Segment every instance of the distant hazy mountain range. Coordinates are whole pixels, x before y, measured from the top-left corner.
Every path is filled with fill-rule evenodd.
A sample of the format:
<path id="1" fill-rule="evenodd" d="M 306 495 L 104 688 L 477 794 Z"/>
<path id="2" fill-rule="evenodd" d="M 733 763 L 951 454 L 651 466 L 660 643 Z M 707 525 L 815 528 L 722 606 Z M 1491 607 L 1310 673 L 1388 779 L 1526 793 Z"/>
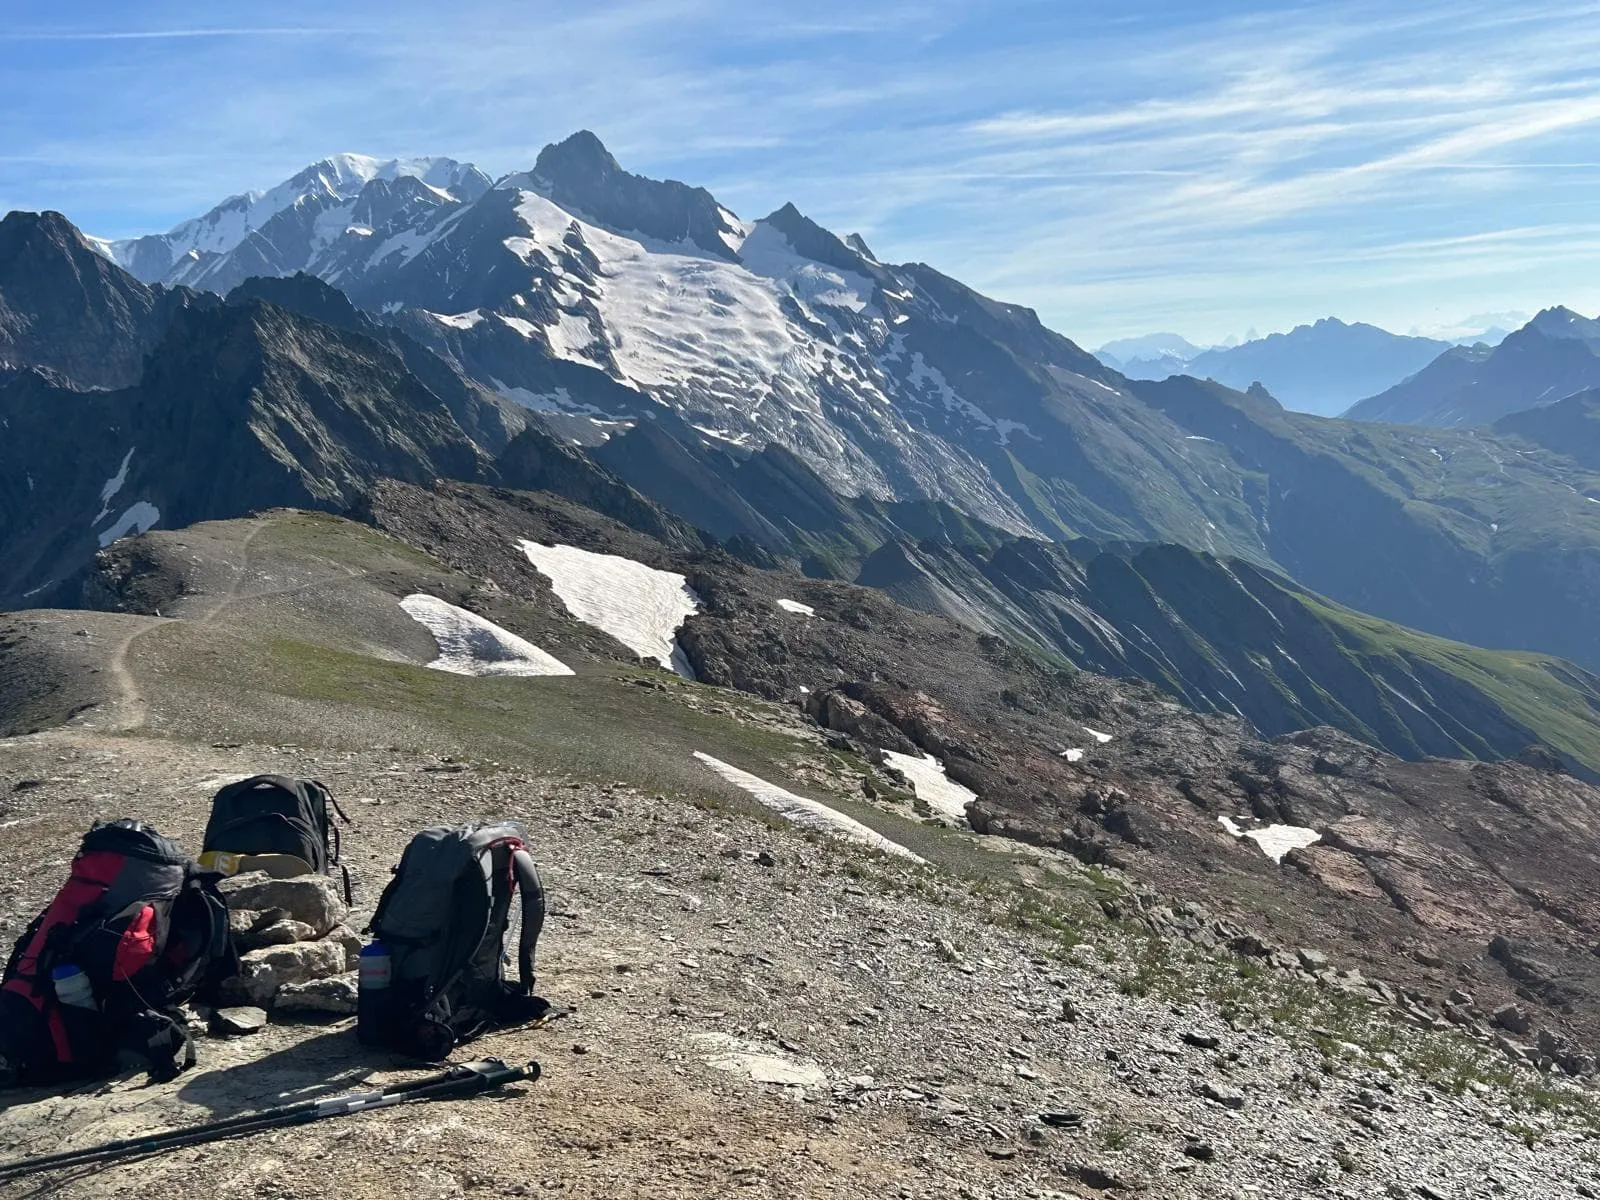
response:
<path id="1" fill-rule="evenodd" d="M 1409 377 L 1452 348 L 1453 342 L 1417 336 L 1397 335 L 1366 323 L 1347 324 L 1331 317 L 1281 333 L 1229 346 L 1199 348 L 1174 334 L 1156 334 L 1109 343 L 1096 352 L 1100 359 L 1132 378 L 1161 380 L 1177 373 L 1207 378 L 1242 390 L 1257 382 L 1288 409 L 1327 416 L 1338 415 L 1357 402 Z M 1497 341 L 1503 332 L 1490 329 L 1479 340 Z"/>
<path id="2" fill-rule="evenodd" d="M 1347 414 L 1351 419 L 1448 427 L 1470 427 L 1490 424 L 1509 414 L 1550 404 L 1600 385 L 1600 320 L 1584 317 L 1562 306 L 1545 310 L 1494 347 L 1483 345 L 1451 348 L 1413 376 L 1351 407 Z"/>

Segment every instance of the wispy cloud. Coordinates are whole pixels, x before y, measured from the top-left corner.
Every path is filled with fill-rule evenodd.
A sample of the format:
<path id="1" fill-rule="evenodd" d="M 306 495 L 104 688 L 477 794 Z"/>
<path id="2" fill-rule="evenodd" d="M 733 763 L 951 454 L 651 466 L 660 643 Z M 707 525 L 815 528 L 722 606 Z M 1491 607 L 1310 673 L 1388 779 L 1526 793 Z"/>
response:
<path id="1" fill-rule="evenodd" d="M 149 41 L 180 39 L 213 38 L 322 36 L 356 33 L 355 29 L 340 29 L 324 27 L 252 27 L 248 28 L 194 28 L 139 30 L 0 30 L 0 42 Z"/>

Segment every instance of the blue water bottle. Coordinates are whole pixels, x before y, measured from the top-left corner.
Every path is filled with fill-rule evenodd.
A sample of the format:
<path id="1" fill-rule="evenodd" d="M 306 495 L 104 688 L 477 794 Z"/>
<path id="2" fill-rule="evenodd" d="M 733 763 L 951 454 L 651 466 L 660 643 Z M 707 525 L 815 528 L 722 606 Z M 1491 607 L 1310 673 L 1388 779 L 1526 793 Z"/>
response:
<path id="1" fill-rule="evenodd" d="M 388 1046 L 391 1040 L 392 1012 L 392 960 L 387 946 L 380 939 L 373 939 L 359 953 L 357 1032 L 359 1043 L 375 1047 Z"/>
<path id="2" fill-rule="evenodd" d="M 86 974 L 76 964 L 66 963 L 52 969 L 52 983 L 57 998 L 61 1004 L 82 1009 L 98 1009 L 91 982 Z"/>

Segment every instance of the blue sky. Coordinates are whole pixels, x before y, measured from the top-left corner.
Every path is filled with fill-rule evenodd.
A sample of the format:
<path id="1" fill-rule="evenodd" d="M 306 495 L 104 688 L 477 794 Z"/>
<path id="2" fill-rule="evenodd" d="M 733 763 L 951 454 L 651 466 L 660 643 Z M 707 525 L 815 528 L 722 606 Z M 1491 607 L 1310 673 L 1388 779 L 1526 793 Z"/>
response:
<path id="1" fill-rule="evenodd" d="M 788 200 L 838 232 L 861 231 L 882 259 L 925 261 L 995 296 L 1033 305 L 1050 325 L 1090 347 L 1117 336 L 1168 328 L 1200 341 L 1338 315 L 1403 330 L 1448 328 L 1479 312 L 1531 311 L 1555 303 L 1600 311 L 1600 2 L 1249 3 L 1242 0 L 1023 0 L 770 4 L 705 0 L 570 4 L 413 3 L 355 6 L 285 0 L 270 4 L 8 0 L 0 37 L 0 208 L 59 208 L 93 234 L 116 236 L 163 229 L 237 191 L 267 187 L 327 153 L 452 154 L 496 174 L 530 166 L 542 144 L 591 127 L 629 169 L 706 185 L 741 216 L 761 216 Z"/>

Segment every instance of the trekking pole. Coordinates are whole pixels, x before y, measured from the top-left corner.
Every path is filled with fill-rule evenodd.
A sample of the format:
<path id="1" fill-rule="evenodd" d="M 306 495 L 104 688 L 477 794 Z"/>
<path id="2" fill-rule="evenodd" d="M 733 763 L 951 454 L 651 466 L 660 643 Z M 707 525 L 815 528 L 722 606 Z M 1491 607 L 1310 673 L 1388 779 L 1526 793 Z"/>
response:
<path id="1" fill-rule="evenodd" d="M 266 1129 L 294 1126 L 325 1118 L 413 1102 L 469 1096 L 497 1089 L 507 1083 L 538 1080 L 540 1065 L 533 1061 L 513 1067 L 498 1059 L 487 1059 L 452 1067 L 442 1075 L 372 1091 L 351 1093 L 336 1097 L 306 1101 L 195 1126 L 68 1151 L 0 1164 L 0 1183 L 43 1172 L 143 1156 L 168 1149 L 240 1137 Z"/>

